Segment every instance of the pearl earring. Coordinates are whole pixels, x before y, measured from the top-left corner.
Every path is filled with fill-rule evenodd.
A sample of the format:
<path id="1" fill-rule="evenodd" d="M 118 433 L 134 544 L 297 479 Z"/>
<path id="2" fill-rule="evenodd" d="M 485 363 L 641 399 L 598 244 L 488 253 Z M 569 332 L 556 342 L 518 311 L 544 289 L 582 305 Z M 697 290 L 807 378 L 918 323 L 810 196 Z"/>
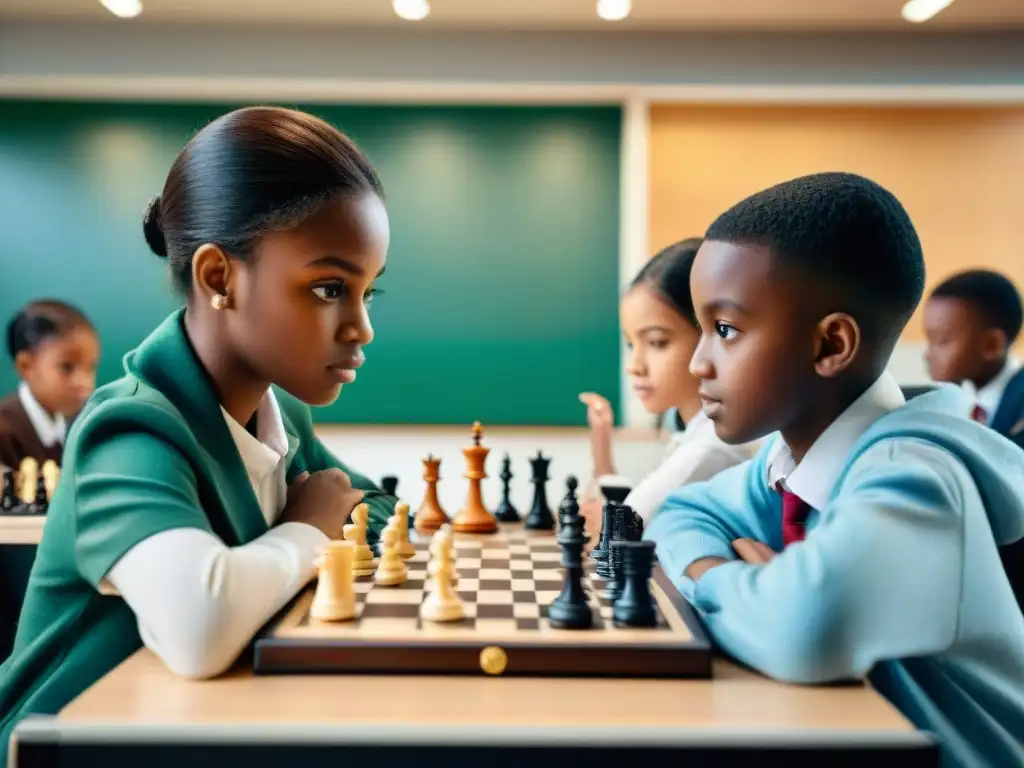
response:
<path id="1" fill-rule="evenodd" d="M 214 309 L 218 311 L 225 309 L 227 305 L 227 296 L 222 294 L 215 294 L 211 300 L 211 304 Z"/>

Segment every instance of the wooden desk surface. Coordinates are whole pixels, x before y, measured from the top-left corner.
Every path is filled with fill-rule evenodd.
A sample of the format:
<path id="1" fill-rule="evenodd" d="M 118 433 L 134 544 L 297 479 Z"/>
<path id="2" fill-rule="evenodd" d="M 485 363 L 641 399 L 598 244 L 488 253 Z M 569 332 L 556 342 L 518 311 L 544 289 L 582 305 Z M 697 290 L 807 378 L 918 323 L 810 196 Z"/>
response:
<path id="1" fill-rule="evenodd" d="M 11 767 L 59 768 L 124 767 L 173 768 L 197 762 L 222 768 L 260 768 L 283 765 L 319 768 L 351 762 L 394 768 L 442 756 L 448 765 L 514 768 L 523 764 L 586 764 L 592 768 L 615 768 L 626 762 L 663 760 L 669 755 L 702 764 L 746 764 L 767 754 L 783 755 L 790 768 L 869 764 L 875 767 L 938 768 L 937 744 L 926 734 L 919 733 L 874 690 L 861 686 L 814 688 L 778 684 L 725 662 L 716 662 L 714 680 L 656 680 L 385 676 L 254 676 L 244 663 L 231 673 L 207 682 L 176 678 L 146 649 L 134 655 L 53 717 L 27 718 L 13 732 Z"/>
<path id="2" fill-rule="evenodd" d="M 27 544 L 31 545 L 40 543 L 46 518 L 45 515 L 31 516 L 6 516 L 0 515 L 0 545 L 22 545 Z"/>
<path id="3" fill-rule="evenodd" d="M 172 676 L 147 649 L 136 653 L 58 714 L 61 723 L 172 726 L 299 724 L 380 724 L 420 726 L 578 726 L 598 729 L 639 726 L 679 729 L 870 731 L 909 732 L 913 727 L 883 698 L 867 686 L 812 688 L 779 684 L 725 662 L 716 662 L 715 679 L 690 681 L 402 676 L 256 676 L 243 667 L 213 681 L 191 681 Z"/>

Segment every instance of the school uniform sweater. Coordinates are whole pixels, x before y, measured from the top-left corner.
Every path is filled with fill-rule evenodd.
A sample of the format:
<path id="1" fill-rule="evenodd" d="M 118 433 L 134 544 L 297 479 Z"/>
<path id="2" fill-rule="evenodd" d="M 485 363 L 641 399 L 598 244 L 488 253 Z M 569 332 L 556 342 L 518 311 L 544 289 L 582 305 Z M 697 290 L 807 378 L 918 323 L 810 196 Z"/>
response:
<path id="1" fill-rule="evenodd" d="M 303 523 L 270 526 L 279 514 L 286 483 L 298 474 L 337 467 L 347 472 L 370 508 L 370 540 L 375 540 L 398 501 L 341 463 L 315 437 L 308 407 L 280 390 L 270 392 L 257 413 L 259 447 L 248 445 L 223 411 L 185 334 L 182 311 L 177 311 L 125 358 L 125 377 L 99 389 L 76 420 L 68 436 L 64 464 L 30 579 L 13 652 L 0 669 L 0 765 L 5 764 L 9 737 L 16 723 L 31 713 L 53 714 L 145 643 L 179 674 L 204 678 L 229 665 L 259 627 L 277 611 L 312 577 L 316 547 L 324 535 Z M 242 453 L 264 450 L 278 455 L 262 465 Z"/>
<path id="2" fill-rule="evenodd" d="M 997 433 L 964 417 L 967 400 L 960 388 L 945 386 L 898 407 L 875 389 L 871 424 L 839 426 L 846 436 L 831 443 L 837 448 L 849 442 L 847 450 L 822 457 L 801 481 L 776 436 L 750 462 L 673 493 L 646 531 L 666 572 L 695 606 L 720 649 L 771 677 L 799 684 L 865 677 L 919 728 L 940 736 L 945 766 L 963 767 L 1024 765 L 1024 622 L 999 559 L 997 547 L 1024 539 L 1024 454 Z M 782 551 L 781 495 L 769 484 L 775 479 L 794 493 L 825 491 L 806 521 L 806 539 L 788 546 L 766 565 L 749 565 L 736 558 L 730 542 L 749 536 Z M 695 583 L 684 575 L 687 566 L 703 557 L 721 557 L 731 562 L 710 569 Z"/>
<path id="3" fill-rule="evenodd" d="M 51 417 L 42 407 L 25 384 L 21 382 L 16 393 L 0 399 L 0 465 L 17 470 L 23 458 L 34 458 L 41 464 L 50 459 L 60 464 L 66 427 L 64 416 Z"/>

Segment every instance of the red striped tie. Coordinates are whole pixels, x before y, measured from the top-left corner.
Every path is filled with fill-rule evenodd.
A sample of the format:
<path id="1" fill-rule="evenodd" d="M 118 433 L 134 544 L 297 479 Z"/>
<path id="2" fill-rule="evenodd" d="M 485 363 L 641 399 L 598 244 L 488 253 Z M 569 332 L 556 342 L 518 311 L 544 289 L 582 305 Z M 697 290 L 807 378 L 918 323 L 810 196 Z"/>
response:
<path id="1" fill-rule="evenodd" d="M 782 494 L 782 523 L 783 543 L 784 547 L 792 543 L 804 540 L 806 531 L 805 523 L 811 509 L 809 505 L 796 495 L 783 489 Z"/>
<path id="2" fill-rule="evenodd" d="M 972 410 L 971 417 L 973 420 L 982 424 L 987 424 L 988 419 L 988 415 L 985 409 L 977 403 Z"/>

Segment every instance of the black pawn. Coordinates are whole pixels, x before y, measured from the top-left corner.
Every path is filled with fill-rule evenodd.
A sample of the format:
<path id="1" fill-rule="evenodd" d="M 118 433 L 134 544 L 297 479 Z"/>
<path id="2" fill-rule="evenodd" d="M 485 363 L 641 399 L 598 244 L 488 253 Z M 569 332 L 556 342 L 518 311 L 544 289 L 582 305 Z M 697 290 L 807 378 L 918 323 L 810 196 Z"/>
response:
<path id="1" fill-rule="evenodd" d="M 510 481 L 513 476 L 510 467 L 510 459 L 508 454 L 506 453 L 503 458 L 501 471 L 499 475 L 502 481 L 502 493 L 500 501 L 495 513 L 495 518 L 500 522 L 518 522 L 520 518 L 519 514 L 510 501 Z"/>
<path id="2" fill-rule="evenodd" d="M 583 532 L 584 520 L 577 514 L 566 515 L 564 525 L 558 539 L 562 547 L 563 584 L 561 592 L 547 609 L 548 622 L 552 627 L 560 629 L 585 629 L 593 626 L 593 613 L 587 599 L 583 583 L 583 569 L 582 556 L 585 539 Z"/>
<path id="3" fill-rule="evenodd" d="M 30 512 L 38 514 L 46 513 L 48 506 L 48 497 L 46 485 L 46 478 L 41 474 L 37 477 L 35 497 L 29 508 Z"/>
<path id="4" fill-rule="evenodd" d="M 14 485 L 14 472 L 9 468 L 4 468 L 4 475 L 2 496 L 0 496 L 0 510 L 7 512 L 14 512 L 17 508 L 21 506 L 21 501 L 16 493 Z"/>
<path id="5" fill-rule="evenodd" d="M 530 460 L 533 472 L 531 480 L 535 487 L 533 502 L 530 512 L 525 522 L 525 528 L 535 530 L 552 530 L 555 526 L 555 520 L 546 500 L 546 483 L 548 479 L 547 471 L 551 460 L 545 457 L 544 458 L 539 450 L 537 456 Z"/>
<path id="6" fill-rule="evenodd" d="M 567 479 L 567 491 L 566 495 L 559 506 L 558 519 L 560 530 L 565 524 L 566 518 L 570 516 L 579 514 L 579 506 L 576 491 L 578 486 L 578 482 L 575 476 L 570 475 Z"/>
<path id="7" fill-rule="evenodd" d="M 388 475 L 390 476 L 384 476 L 381 481 L 381 487 L 384 493 L 390 496 L 397 496 L 398 477 Z"/>
<path id="8" fill-rule="evenodd" d="M 623 591 L 613 606 L 613 619 L 616 626 L 627 627 L 654 627 L 657 623 L 657 614 L 649 583 L 653 566 L 655 545 L 652 541 L 619 541 L 612 546 L 621 553 Z"/>

